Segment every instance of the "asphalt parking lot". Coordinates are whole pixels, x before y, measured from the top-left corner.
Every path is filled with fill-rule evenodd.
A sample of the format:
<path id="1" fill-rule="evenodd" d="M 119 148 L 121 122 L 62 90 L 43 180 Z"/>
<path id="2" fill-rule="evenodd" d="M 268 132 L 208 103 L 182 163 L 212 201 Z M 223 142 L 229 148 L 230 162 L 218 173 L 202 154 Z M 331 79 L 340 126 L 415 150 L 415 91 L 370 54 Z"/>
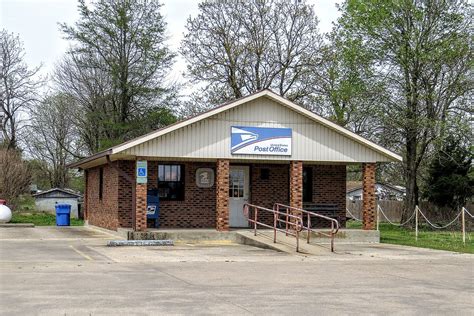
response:
<path id="1" fill-rule="evenodd" d="M 5 315 L 147 315 L 170 314 L 176 315 L 239 314 L 288 314 L 311 315 L 346 314 L 444 314 L 471 315 L 474 308 L 474 255 L 387 245 L 346 245 L 337 247 L 337 253 L 311 257 L 302 255 L 283 253 L 230 243 L 216 244 L 180 244 L 170 247 L 126 247 L 110 248 L 105 246 L 107 240 L 118 239 L 112 234 L 82 227 L 57 228 L 53 227 L 31 228 L 0 228 L 0 314 Z"/>

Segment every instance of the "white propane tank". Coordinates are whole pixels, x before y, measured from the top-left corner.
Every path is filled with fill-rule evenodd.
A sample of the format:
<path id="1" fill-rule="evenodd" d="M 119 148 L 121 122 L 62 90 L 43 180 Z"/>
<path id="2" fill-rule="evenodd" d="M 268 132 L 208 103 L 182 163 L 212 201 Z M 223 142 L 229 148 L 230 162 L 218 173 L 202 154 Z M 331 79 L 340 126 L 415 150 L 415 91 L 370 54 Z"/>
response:
<path id="1" fill-rule="evenodd" d="M 10 209 L 10 208 L 5 205 L 0 205 L 0 223 L 6 223 L 10 222 L 10 221 L 12 217 L 12 213 Z"/>

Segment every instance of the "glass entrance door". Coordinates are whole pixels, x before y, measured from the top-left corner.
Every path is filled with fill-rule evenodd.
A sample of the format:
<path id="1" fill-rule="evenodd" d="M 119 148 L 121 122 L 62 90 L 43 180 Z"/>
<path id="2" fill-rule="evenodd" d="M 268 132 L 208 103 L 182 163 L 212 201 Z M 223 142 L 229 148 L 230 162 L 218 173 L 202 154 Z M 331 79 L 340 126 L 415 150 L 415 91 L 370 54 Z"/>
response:
<path id="1" fill-rule="evenodd" d="M 230 214 L 229 225 L 232 227 L 248 227 L 248 223 L 247 219 L 243 216 L 243 208 L 244 204 L 248 202 L 249 198 L 249 166 L 231 166 L 229 174 L 229 202 Z"/>

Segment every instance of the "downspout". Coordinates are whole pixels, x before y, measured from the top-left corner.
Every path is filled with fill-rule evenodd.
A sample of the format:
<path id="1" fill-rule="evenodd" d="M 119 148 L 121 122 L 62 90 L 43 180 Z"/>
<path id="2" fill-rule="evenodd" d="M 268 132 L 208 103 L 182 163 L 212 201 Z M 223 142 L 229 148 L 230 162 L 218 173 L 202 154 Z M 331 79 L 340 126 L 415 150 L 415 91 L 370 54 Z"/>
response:
<path id="1" fill-rule="evenodd" d="M 132 228 L 135 232 L 136 228 L 136 192 L 135 179 L 131 177 L 126 173 L 122 170 L 113 164 L 111 160 L 109 155 L 106 155 L 106 159 L 109 166 L 114 169 L 130 183 L 132 188 Z"/>

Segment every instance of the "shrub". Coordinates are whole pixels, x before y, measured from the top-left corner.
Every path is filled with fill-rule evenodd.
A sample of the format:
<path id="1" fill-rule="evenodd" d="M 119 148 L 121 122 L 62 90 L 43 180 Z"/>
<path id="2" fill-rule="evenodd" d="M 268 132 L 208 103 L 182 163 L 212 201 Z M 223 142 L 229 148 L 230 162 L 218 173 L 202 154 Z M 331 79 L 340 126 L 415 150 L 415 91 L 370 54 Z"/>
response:
<path id="1" fill-rule="evenodd" d="M 14 209 L 20 195 L 29 191 L 29 186 L 31 182 L 31 173 L 26 163 L 22 160 L 21 153 L 13 150 L 0 149 L 0 199 L 5 199 L 8 205 Z"/>

